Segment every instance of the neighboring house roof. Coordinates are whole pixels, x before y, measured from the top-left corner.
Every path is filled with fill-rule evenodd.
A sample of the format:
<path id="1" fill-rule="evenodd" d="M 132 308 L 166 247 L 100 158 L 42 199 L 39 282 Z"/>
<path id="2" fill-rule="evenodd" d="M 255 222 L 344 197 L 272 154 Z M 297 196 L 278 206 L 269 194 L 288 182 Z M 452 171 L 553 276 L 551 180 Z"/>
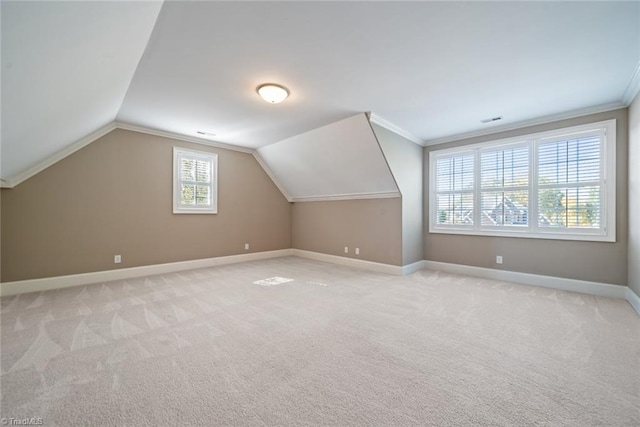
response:
<path id="1" fill-rule="evenodd" d="M 507 196 L 504 196 L 502 200 L 497 205 L 490 209 L 483 210 L 481 213 L 481 223 L 484 225 L 498 225 L 502 222 L 498 220 L 498 216 L 509 219 L 507 221 L 511 223 L 528 223 L 528 208 L 521 205 Z M 464 224 L 469 224 L 473 223 L 473 210 L 470 209 L 463 212 L 457 220 Z M 551 222 L 547 216 L 541 213 L 540 212 L 538 220 L 538 226 L 550 226 Z M 517 217 L 520 219 L 515 222 L 511 222 L 513 217 Z"/>

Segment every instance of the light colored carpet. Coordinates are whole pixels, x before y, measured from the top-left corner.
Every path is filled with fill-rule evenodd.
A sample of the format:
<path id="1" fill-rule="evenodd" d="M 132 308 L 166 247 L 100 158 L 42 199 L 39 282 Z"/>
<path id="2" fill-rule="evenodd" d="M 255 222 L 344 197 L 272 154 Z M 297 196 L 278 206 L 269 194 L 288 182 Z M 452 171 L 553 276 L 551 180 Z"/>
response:
<path id="1" fill-rule="evenodd" d="M 423 270 L 409 277 L 388 276 L 292 257 L 1 298 L 1 365 L 2 417 L 20 419 L 27 417 L 42 418 L 45 425 L 323 425 L 640 426 L 640 319 L 628 302 Z"/>

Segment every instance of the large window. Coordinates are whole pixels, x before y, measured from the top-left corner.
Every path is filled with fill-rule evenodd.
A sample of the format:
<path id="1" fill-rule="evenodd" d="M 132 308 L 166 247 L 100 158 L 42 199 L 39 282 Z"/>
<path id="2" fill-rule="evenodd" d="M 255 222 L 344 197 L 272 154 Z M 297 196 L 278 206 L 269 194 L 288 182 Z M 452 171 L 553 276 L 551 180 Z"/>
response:
<path id="1" fill-rule="evenodd" d="M 591 124 L 514 138 L 430 152 L 430 233 L 468 234 L 578 240 L 615 241 L 615 119 Z"/>
<path id="2" fill-rule="evenodd" d="M 173 213 L 217 214 L 217 154 L 190 150 L 174 147 L 173 158 L 173 166 L 174 170 L 173 177 L 174 182 L 173 195 Z"/>

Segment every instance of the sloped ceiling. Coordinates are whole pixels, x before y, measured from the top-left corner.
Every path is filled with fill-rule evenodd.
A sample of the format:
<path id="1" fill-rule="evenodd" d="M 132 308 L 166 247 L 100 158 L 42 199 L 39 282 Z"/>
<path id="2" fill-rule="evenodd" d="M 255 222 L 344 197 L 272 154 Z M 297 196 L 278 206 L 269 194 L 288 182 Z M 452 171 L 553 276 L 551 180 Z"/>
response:
<path id="1" fill-rule="evenodd" d="M 264 147 L 365 111 L 372 111 L 424 143 L 561 113 L 619 107 L 640 84 L 640 2 L 219 2 L 165 2 L 161 9 L 157 2 L 2 2 L 2 176 L 11 177 L 113 120 L 192 137 L 199 131 L 213 132 L 215 141 L 252 148 Z M 277 82 L 291 89 L 291 97 L 283 104 L 269 105 L 258 98 L 254 88 L 264 82 Z M 497 115 L 505 118 L 496 124 L 482 125 L 479 120 Z"/>
<path id="2" fill-rule="evenodd" d="M 286 190 L 291 200 L 296 201 L 333 198 L 399 197 L 400 193 L 367 118 L 365 114 L 360 114 L 258 149 L 258 153 L 269 166 L 275 177 Z"/>
<path id="3" fill-rule="evenodd" d="M 194 136 L 197 130 L 215 133 L 218 141 L 257 148 L 365 111 L 372 111 L 424 141 L 487 127 L 479 120 L 503 115 L 503 124 L 620 101 L 640 59 L 640 2 L 242 2 L 166 2 L 153 34 L 117 120 Z M 260 101 L 254 89 L 264 82 L 277 82 L 291 89 L 291 96 L 285 103 L 273 106 Z"/>
<path id="4" fill-rule="evenodd" d="M 58 151 L 113 121 L 117 114 L 146 45 L 161 7 L 162 2 L 24 2 L 2 1 L 2 177 L 11 177 L 29 168 Z"/>

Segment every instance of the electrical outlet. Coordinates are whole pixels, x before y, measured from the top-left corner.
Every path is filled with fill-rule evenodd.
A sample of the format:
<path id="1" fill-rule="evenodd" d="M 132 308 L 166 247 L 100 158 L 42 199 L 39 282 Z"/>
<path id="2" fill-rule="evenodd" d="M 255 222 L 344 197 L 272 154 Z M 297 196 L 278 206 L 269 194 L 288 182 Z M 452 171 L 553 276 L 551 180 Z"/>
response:
<path id="1" fill-rule="evenodd" d="M 244 248 L 245 250 L 249 250 L 249 243 L 245 243 Z"/>
<path id="2" fill-rule="evenodd" d="M 118 264 L 121 263 L 122 260 L 121 255 L 115 255 L 114 258 L 114 263 Z"/>
<path id="3" fill-rule="evenodd" d="M 499 255 L 497 256 L 496 257 L 496 263 L 499 264 L 503 264 L 503 257 Z"/>
<path id="4" fill-rule="evenodd" d="M 348 253 L 349 251 L 348 252 L 348 248 L 346 245 L 344 248 L 344 253 Z"/>
<path id="5" fill-rule="evenodd" d="M 355 255 L 359 255 L 360 253 L 360 252 L 359 248 L 355 248 Z"/>

